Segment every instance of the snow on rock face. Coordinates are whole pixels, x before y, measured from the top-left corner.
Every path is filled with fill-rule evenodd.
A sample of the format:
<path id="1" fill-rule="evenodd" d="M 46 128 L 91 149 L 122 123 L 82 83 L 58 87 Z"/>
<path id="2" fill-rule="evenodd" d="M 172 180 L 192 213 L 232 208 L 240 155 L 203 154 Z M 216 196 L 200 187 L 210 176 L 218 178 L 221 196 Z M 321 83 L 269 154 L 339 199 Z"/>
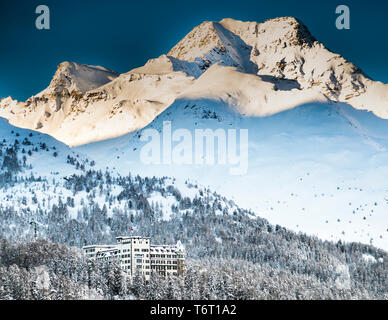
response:
<path id="1" fill-rule="evenodd" d="M 62 62 L 59 66 L 48 88 L 36 96 L 42 96 L 48 94 L 54 94 L 58 93 L 69 94 L 73 92 L 83 93 L 97 88 L 115 79 L 119 75 L 115 72 L 100 66 L 93 66 L 81 64 L 73 62 Z"/>
<path id="2" fill-rule="evenodd" d="M 117 79 L 95 90 L 89 91 L 77 101 L 71 103 L 71 107 L 65 121 L 61 125 L 59 129 L 55 134 L 56 138 L 70 145 L 80 145 L 95 141 L 103 140 L 116 137 L 142 128 L 151 122 L 155 117 L 172 103 L 178 93 L 191 84 L 192 79 L 181 72 L 175 72 L 163 74 L 151 74 L 132 72 L 120 75 Z"/>
<path id="3" fill-rule="evenodd" d="M 227 18 L 221 22 L 224 26 L 240 36 L 252 49 L 251 60 L 257 65 L 260 75 L 270 75 L 282 79 L 297 80 L 300 84 L 302 89 L 316 87 L 333 101 L 344 101 L 364 93 L 366 84 L 369 80 L 360 69 L 337 54 L 332 53 L 313 37 L 305 25 L 297 19 L 290 17 L 272 19 L 260 24 L 254 23 L 237 22 Z"/>
<path id="4" fill-rule="evenodd" d="M 238 36 L 227 29 L 221 23 L 213 22 L 205 22 L 195 28 L 167 54 L 177 59 L 196 63 L 204 73 L 211 65 L 218 63 L 227 66 L 233 66 L 244 72 L 253 73 L 257 73 L 257 68 L 250 60 L 250 53 L 252 49 Z"/>
<path id="5" fill-rule="evenodd" d="M 262 23 L 237 21 L 232 19 L 224 19 L 219 22 L 204 22 L 191 32 L 170 51 L 168 55 L 179 59 L 197 63 L 204 72 L 212 65 L 216 63 L 227 66 L 234 66 L 240 71 L 275 77 L 279 79 L 285 79 L 297 81 L 302 89 L 318 88 L 320 92 L 332 100 L 345 102 L 353 97 L 357 97 L 366 92 L 366 87 L 371 81 L 364 75 L 360 69 L 337 54 L 332 53 L 313 37 L 305 25 L 297 19 L 290 17 L 272 19 Z"/>
<path id="6" fill-rule="evenodd" d="M 90 84 L 87 77 L 71 77 L 67 75 L 69 69 L 79 65 L 66 63 L 60 66 L 49 88 L 29 99 L 24 103 L 19 103 L 10 99 L 0 101 L 0 115 L 8 119 L 14 125 L 35 130 L 49 134 L 68 145 L 73 146 L 116 137 L 141 128 L 145 126 L 174 101 L 175 97 L 185 88 L 191 85 L 193 79 L 182 72 L 174 72 L 172 68 L 168 71 L 169 66 L 158 61 L 157 65 L 154 69 L 136 70 L 121 75 L 101 86 L 96 83 Z M 101 76 L 99 84 L 103 83 L 108 79 Z M 85 90 L 98 86 L 83 93 L 76 90 Z M 107 71 L 101 69 L 105 76 Z"/>
<path id="7" fill-rule="evenodd" d="M 319 90 L 321 94 L 333 101 L 350 103 L 355 108 L 374 112 L 379 117 L 388 118 L 388 85 L 372 81 L 357 67 L 339 55 L 331 52 L 321 43 L 314 38 L 304 24 L 297 19 L 290 17 L 272 19 L 262 23 L 237 21 L 232 19 L 224 19 L 214 25 L 219 25 L 241 40 L 242 46 L 248 48 L 250 61 L 255 65 L 259 75 L 274 77 L 278 79 L 287 79 L 297 82 L 301 91 L 308 90 L 312 88 Z M 190 48 L 194 42 L 193 38 L 198 34 L 198 30 L 180 42 L 173 50 L 174 55 L 178 47 L 182 52 L 182 46 Z M 212 63 L 218 62 L 225 65 L 235 66 L 239 64 L 225 63 L 219 55 L 218 59 L 213 59 Z M 192 61 L 194 56 L 200 57 L 203 52 L 192 51 L 188 56 Z M 230 55 L 231 47 L 225 44 L 225 55 Z M 220 40 L 211 44 L 217 49 L 223 42 Z M 182 56 L 187 59 L 187 54 Z"/>
<path id="8" fill-rule="evenodd" d="M 74 108 L 86 92 L 99 87 L 107 83 L 116 78 L 118 74 L 110 70 L 97 66 L 91 66 L 68 62 L 60 64 L 48 88 L 36 95 L 30 98 L 24 103 L 18 102 L 9 98 L 4 99 L 0 101 L 0 116 L 7 118 L 13 125 L 47 133 L 64 142 L 69 143 L 56 134 L 58 130 L 66 119 L 72 113 Z"/>
<path id="9" fill-rule="evenodd" d="M 171 56 L 163 55 L 155 59 L 151 59 L 142 67 L 131 70 L 129 73 L 134 73 L 152 75 L 163 75 L 171 73 L 176 71 L 177 72 L 181 71 L 190 77 L 198 78 L 202 73 L 200 66 L 196 63 L 177 59 Z"/>

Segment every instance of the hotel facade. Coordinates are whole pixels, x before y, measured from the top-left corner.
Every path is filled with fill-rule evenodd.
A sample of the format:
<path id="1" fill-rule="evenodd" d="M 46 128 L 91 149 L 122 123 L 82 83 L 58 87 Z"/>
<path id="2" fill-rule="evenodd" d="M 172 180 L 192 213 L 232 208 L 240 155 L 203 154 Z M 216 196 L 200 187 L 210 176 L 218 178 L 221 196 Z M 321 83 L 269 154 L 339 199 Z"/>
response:
<path id="1" fill-rule="evenodd" d="M 179 242 L 175 245 L 152 245 L 149 237 L 139 237 L 134 236 L 130 237 L 116 237 L 117 244 L 113 245 L 91 245 L 83 247 L 84 252 L 89 259 L 103 261 L 119 261 L 122 270 L 132 277 L 137 275 L 144 276 L 146 280 L 149 280 L 152 273 L 157 273 L 163 276 L 180 276 L 184 274 L 185 270 L 185 249 Z"/>

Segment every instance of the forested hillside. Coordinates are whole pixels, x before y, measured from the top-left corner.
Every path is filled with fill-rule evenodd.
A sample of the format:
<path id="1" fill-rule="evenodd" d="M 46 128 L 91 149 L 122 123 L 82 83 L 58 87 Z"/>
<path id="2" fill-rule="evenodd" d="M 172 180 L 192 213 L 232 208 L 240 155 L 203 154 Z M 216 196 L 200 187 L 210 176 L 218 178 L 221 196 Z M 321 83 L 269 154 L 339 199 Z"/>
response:
<path id="1" fill-rule="evenodd" d="M 387 255 L 385 251 L 364 244 L 321 241 L 317 238 L 289 231 L 278 225 L 272 225 L 208 189 L 186 182 L 180 191 L 174 180 L 169 178 L 113 177 L 108 172 L 90 171 L 82 175 L 73 175 L 51 184 L 41 178 L 32 178 L 4 188 L 7 192 L 22 185 L 31 189 L 31 193 L 20 198 L 14 196 L 15 206 L 1 204 L 0 210 L 0 228 L 2 237 L 9 239 L 12 244 L 3 239 L 1 252 L 2 278 L 1 291 L 4 298 L 37 298 L 30 293 L 36 289 L 33 278 L 48 276 L 45 289 L 40 290 L 39 297 L 50 298 L 115 298 L 214 299 L 382 299 L 388 298 Z M 150 236 L 155 244 L 171 244 L 180 241 L 185 245 L 188 257 L 186 278 L 159 279 L 154 277 L 148 285 L 140 278 L 131 283 L 120 272 L 115 265 L 88 265 L 80 252 L 65 246 L 51 244 L 57 242 L 77 247 L 89 244 L 115 243 L 115 237 L 121 235 L 137 235 Z M 37 237 L 47 239 L 28 243 L 33 239 L 35 230 Z M 45 190 L 45 195 L 49 194 L 50 200 L 39 193 L 39 189 Z M 21 241 L 28 241 L 22 245 L 13 244 Z M 75 211 L 74 202 L 79 202 Z"/>

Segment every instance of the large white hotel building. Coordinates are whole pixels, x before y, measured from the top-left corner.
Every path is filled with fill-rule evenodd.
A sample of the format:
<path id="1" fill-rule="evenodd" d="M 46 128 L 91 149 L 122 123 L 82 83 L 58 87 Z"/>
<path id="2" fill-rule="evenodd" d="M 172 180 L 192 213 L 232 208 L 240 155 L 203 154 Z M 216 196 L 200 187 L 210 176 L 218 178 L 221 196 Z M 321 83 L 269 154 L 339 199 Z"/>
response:
<path id="1" fill-rule="evenodd" d="M 133 236 L 131 237 L 116 237 L 117 244 L 113 245 L 91 245 L 83 247 L 83 249 L 88 258 L 94 260 L 107 260 L 105 261 L 119 260 L 121 268 L 131 276 L 143 275 L 148 281 L 152 272 L 158 273 L 164 276 L 172 275 L 176 276 L 184 274 L 185 268 L 185 249 L 179 242 L 175 245 L 151 245 L 149 237 L 141 237 Z"/>

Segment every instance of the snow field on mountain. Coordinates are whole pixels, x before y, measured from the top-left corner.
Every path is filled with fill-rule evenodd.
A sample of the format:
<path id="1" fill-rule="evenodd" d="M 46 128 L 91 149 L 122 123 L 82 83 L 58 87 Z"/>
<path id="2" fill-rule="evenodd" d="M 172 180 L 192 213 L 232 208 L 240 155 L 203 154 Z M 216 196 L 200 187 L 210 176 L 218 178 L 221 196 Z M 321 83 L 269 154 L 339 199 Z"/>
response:
<path id="1" fill-rule="evenodd" d="M 228 174 L 228 165 L 146 165 L 141 163 L 139 154 L 145 142 L 140 141 L 142 131 L 112 140 L 96 143 L 75 149 L 96 160 L 97 166 L 109 162 L 116 171 L 131 170 L 144 176 L 161 175 L 174 176 L 178 181 L 187 177 L 220 193 L 245 208 L 250 208 L 259 216 L 267 218 L 270 222 L 283 225 L 293 230 L 305 232 L 330 240 L 361 241 L 385 248 L 388 246 L 388 218 L 387 214 L 388 186 L 384 177 L 388 174 L 387 158 L 388 136 L 384 120 L 364 111 L 359 111 L 343 104 L 311 104 L 283 112 L 269 117 L 255 118 L 241 116 L 225 104 L 208 100 L 182 100 L 174 104 L 147 127 L 163 131 L 163 121 L 171 121 L 173 129 L 185 128 L 193 132 L 197 128 L 248 129 L 249 135 L 249 168 L 246 175 L 234 176 Z M 216 119 L 202 118 L 210 112 L 215 112 Z"/>

